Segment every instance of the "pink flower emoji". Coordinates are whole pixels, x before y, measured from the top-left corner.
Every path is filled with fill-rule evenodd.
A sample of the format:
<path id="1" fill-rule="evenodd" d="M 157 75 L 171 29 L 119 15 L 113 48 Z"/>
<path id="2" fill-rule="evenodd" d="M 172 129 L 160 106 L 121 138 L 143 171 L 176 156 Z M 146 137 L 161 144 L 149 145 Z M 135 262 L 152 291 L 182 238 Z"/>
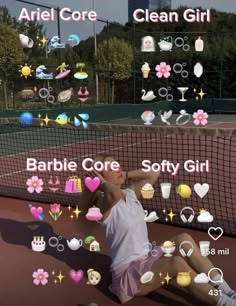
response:
<path id="1" fill-rule="evenodd" d="M 192 122 L 197 126 L 201 124 L 201 125 L 205 126 L 208 122 L 207 117 L 208 119 L 208 114 L 201 109 L 200 109 L 196 112 L 194 112 L 193 117 L 195 120 Z"/>
<path id="2" fill-rule="evenodd" d="M 30 193 L 36 192 L 37 193 L 41 193 L 43 190 L 42 185 L 43 187 L 43 180 L 39 178 L 37 177 L 39 176 L 32 176 L 31 178 L 27 180 L 26 185 L 28 186 L 27 191 Z"/>
<path id="3" fill-rule="evenodd" d="M 156 65 L 155 70 L 157 71 L 156 75 L 158 78 L 162 78 L 164 76 L 165 78 L 169 78 L 170 77 L 170 73 L 171 69 L 170 65 L 166 64 L 166 62 L 161 62 L 160 65 Z"/>
<path id="4" fill-rule="evenodd" d="M 49 275 L 47 272 L 42 269 L 38 269 L 38 270 L 33 272 L 32 277 L 34 278 L 33 283 L 36 285 L 41 285 L 39 284 L 46 285 L 48 283 L 48 279 L 46 279 L 50 276 Z"/>

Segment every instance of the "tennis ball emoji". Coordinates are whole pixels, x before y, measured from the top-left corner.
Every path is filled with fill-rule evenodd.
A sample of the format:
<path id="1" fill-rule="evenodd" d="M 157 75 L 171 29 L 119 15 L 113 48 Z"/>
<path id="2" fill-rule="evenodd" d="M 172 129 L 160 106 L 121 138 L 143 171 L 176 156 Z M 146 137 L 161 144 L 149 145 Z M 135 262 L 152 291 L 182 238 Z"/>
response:
<path id="1" fill-rule="evenodd" d="M 91 303 L 87 306 L 97 306 L 99 305 L 95 303 Z"/>
<path id="2" fill-rule="evenodd" d="M 176 189 L 176 193 L 180 195 L 183 198 L 190 198 L 192 193 L 191 189 L 187 184 L 183 183 L 181 183 Z"/>

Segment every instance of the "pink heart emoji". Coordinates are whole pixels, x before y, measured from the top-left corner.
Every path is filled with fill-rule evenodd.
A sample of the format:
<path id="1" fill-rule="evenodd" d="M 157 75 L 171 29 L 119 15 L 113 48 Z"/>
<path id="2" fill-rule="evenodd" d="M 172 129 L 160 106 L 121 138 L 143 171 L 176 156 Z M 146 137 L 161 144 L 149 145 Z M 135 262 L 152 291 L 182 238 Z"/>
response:
<path id="1" fill-rule="evenodd" d="M 40 215 L 44 214 L 43 213 L 43 208 L 41 207 L 37 207 L 37 208 L 33 206 L 33 207 L 30 208 L 31 215 L 37 220 L 41 219 L 40 218 Z"/>
<path id="2" fill-rule="evenodd" d="M 92 192 L 94 192 L 99 186 L 101 182 L 100 178 L 98 177 L 90 178 L 92 177 L 86 177 L 84 181 L 87 188 Z"/>
<path id="3" fill-rule="evenodd" d="M 81 270 L 76 271 L 74 270 L 70 270 L 69 273 L 70 278 L 75 282 L 73 283 L 79 283 L 82 279 L 84 276 L 84 272 Z"/>

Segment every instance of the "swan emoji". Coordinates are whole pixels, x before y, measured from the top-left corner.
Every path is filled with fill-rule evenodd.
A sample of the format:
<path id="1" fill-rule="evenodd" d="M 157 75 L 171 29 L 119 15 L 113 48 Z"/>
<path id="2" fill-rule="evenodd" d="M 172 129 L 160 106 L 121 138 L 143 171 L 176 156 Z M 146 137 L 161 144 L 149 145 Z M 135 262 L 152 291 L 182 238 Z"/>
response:
<path id="1" fill-rule="evenodd" d="M 146 92 L 143 88 L 142 93 L 143 94 L 141 98 L 143 101 L 151 101 L 157 97 L 155 96 L 153 91 L 148 91 L 146 94 Z"/>
<path id="2" fill-rule="evenodd" d="M 161 111 L 160 110 L 159 114 L 161 118 L 161 120 L 162 122 L 168 124 L 166 125 L 170 125 L 170 122 L 166 120 L 169 119 L 172 115 L 172 110 L 171 110 L 167 112 L 165 110 L 163 115 Z"/>
<path id="3" fill-rule="evenodd" d="M 145 217 L 144 218 L 145 221 L 150 223 L 154 222 L 159 219 L 159 218 L 156 213 L 157 212 L 153 211 L 148 214 L 148 211 L 146 210 L 144 210 Z"/>

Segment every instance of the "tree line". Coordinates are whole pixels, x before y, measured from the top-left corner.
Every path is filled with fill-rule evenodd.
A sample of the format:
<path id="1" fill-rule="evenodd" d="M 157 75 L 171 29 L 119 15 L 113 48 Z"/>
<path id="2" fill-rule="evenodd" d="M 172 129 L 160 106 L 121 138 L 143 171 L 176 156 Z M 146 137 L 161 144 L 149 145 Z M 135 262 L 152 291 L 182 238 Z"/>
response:
<path id="1" fill-rule="evenodd" d="M 164 86 L 172 87 L 175 91 L 177 86 L 204 87 L 210 97 L 236 98 L 236 92 L 236 14 L 220 12 L 211 9 L 212 19 L 211 23 L 196 23 L 190 24 L 183 20 L 176 24 L 142 23 L 137 24 L 128 23 L 124 26 L 117 23 L 108 23 L 97 36 L 97 57 L 94 52 L 94 38 L 90 37 L 83 41 L 77 46 L 72 47 L 68 45 L 63 49 L 51 51 L 46 59 L 45 50 L 40 44 L 39 39 L 46 35 L 46 29 L 40 22 L 19 22 L 11 15 L 6 7 L 0 7 L 0 73 L 3 107 L 7 109 L 9 97 L 8 92 L 9 87 L 15 94 L 25 87 L 34 86 L 41 86 L 40 82 L 32 78 L 23 79 L 19 72 L 20 65 L 29 64 L 34 68 L 44 63 L 49 72 L 54 71 L 61 62 L 66 62 L 71 69 L 75 69 L 75 64 L 82 61 L 90 73 L 91 77 L 81 83 L 84 87 L 88 85 L 94 88 L 95 78 L 95 72 L 99 74 L 100 86 L 100 98 L 102 102 L 110 102 L 115 103 L 120 101 L 127 102 L 139 102 L 142 89 L 151 90 Z M 176 63 L 185 63 L 189 73 L 188 78 L 184 79 L 179 75 L 173 75 L 167 79 L 157 79 L 155 69 L 156 65 L 164 61 L 172 67 Z M 174 40 L 178 37 L 182 37 L 190 47 L 190 51 L 185 51 L 181 48 L 174 48 L 172 52 L 160 52 L 159 48 L 157 43 L 162 39 L 169 36 Z M 141 52 L 141 44 L 143 36 L 152 36 L 156 43 L 156 52 Z M 72 75 L 54 86 L 56 91 L 78 86 Z M 23 49 L 19 40 L 19 33 L 27 35 L 36 42 L 32 49 Z M 200 79 L 196 79 L 193 72 L 193 67 L 196 62 L 201 62 L 204 68 L 204 74 Z M 204 52 L 198 53 L 194 51 L 194 43 L 198 36 L 202 36 L 205 44 Z M 150 76 L 147 80 L 143 79 L 141 68 L 144 62 L 148 62 L 151 69 Z M 177 11 L 180 16 L 187 7 L 179 7 Z"/>

